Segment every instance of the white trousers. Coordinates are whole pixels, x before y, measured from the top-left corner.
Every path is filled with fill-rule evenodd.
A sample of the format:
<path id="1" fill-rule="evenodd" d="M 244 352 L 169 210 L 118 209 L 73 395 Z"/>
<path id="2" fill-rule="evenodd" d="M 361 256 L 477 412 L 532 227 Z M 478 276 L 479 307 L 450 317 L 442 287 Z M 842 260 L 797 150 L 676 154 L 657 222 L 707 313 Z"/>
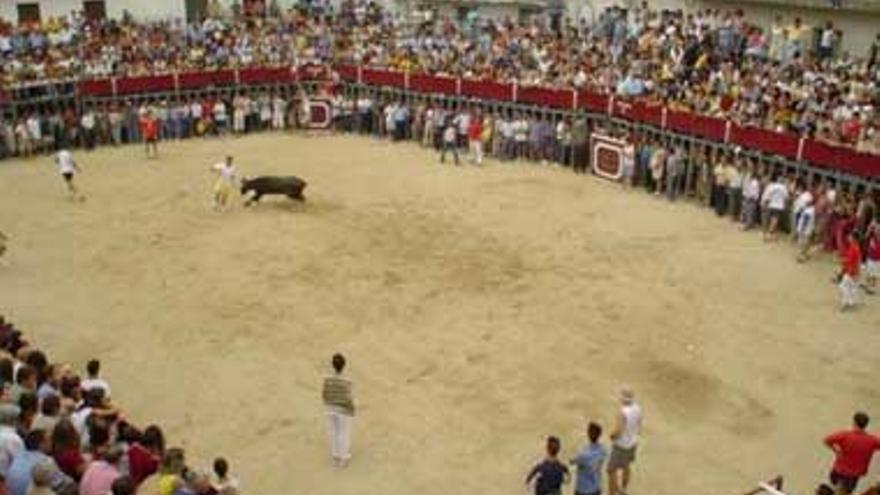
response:
<path id="1" fill-rule="evenodd" d="M 839 286 L 841 297 L 841 307 L 851 307 L 856 305 L 858 301 L 857 300 L 859 286 L 857 281 L 851 276 L 847 274 L 844 274 L 840 282 Z"/>
<path id="2" fill-rule="evenodd" d="M 331 451 L 331 455 L 334 460 L 341 460 L 346 461 L 351 458 L 350 448 L 351 442 L 351 426 L 353 417 L 338 410 L 334 409 L 327 409 L 326 414 L 328 423 Z"/>
<path id="3" fill-rule="evenodd" d="M 244 113 L 240 111 L 235 111 L 233 117 L 233 130 L 236 132 L 245 132 L 245 117 Z"/>
<path id="4" fill-rule="evenodd" d="M 481 140 L 471 140 L 470 142 L 471 158 L 473 162 L 477 164 L 481 164 L 483 159 L 483 145 Z"/>
<path id="5" fill-rule="evenodd" d="M 285 115 L 282 113 L 275 113 L 273 116 L 273 128 L 277 130 L 284 129 L 285 127 Z"/>

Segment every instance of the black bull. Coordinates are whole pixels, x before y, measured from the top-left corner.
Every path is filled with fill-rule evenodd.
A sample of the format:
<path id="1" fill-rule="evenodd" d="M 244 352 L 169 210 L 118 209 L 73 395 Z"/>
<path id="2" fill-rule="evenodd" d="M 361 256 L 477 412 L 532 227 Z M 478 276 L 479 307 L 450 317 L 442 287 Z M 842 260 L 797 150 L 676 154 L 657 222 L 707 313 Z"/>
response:
<path id="1" fill-rule="evenodd" d="M 243 178 L 241 184 L 241 194 L 244 195 L 251 193 L 251 197 L 245 202 L 245 206 L 249 206 L 252 202 L 258 202 L 263 195 L 284 195 L 295 200 L 304 201 L 305 199 L 303 192 L 307 184 L 304 180 L 294 176 L 285 176 L 281 177 L 273 176 L 264 176 L 251 179 Z"/>

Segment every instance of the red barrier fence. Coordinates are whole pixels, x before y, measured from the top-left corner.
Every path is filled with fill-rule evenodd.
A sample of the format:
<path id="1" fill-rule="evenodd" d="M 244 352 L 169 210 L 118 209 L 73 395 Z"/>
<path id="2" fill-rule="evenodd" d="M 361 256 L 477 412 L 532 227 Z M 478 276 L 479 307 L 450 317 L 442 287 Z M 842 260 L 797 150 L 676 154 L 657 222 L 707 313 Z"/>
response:
<path id="1" fill-rule="evenodd" d="M 426 93 L 461 96 L 501 102 L 516 102 L 557 109 L 581 109 L 698 137 L 722 143 L 736 144 L 744 148 L 796 160 L 804 160 L 823 168 L 828 168 L 868 178 L 880 176 L 880 155 L 858 152 L 853 149 L 800 138 L 793 135 L 759 128 L 735 125 L 727 120 L 668 109 L 660 105 L 642 100 L 621 98 L 584 90 L 555 89 L 539 87 L 518 87 L 512 84 L 401 72 L 342 65 L 333 68 L 340 80 L 376 86 L 400 88 Z M 171 75 L 80 81 L 77 85 L 77 93 L 82 96 L 109 96 L 237 85 L 283 84 L 305 80 L 326 80 L 332 77 L 328 67 L 320 65 L 307 65 L 296 68 L 252 68 L 233 70 L 194 72 Z"/>

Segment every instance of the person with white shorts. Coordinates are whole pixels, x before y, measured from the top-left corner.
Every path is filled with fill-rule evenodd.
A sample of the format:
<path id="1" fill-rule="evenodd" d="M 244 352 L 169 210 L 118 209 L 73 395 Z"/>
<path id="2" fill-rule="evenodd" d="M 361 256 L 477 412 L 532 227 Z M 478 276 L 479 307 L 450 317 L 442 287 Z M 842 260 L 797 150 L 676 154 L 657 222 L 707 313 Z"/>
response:
<path id="1" fill-rule="evenodd" d="M 72 199 L 76 199 L 78 196 L 78 192 L 74 182 L 74 177 L 76 172 L 80 172 L 81 170 L 73 158 L 71 153 L 66 149 L 62 149 L 55 155 L 55 161 L 59 168 L 60 173 L 70 194 Z"/>

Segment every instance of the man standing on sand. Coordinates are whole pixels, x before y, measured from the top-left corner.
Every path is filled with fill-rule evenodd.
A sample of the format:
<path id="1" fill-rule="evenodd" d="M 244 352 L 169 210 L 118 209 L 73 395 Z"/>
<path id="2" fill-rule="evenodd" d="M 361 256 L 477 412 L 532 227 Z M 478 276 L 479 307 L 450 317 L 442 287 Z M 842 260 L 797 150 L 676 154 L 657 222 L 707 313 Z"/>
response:
<path id="1" fill-rule="evenodd" d="M 334 370 L 333 375 L 326 377 L 323 384 L 322 395 L 328 421 L 331 445 L 331 454 L 335 467 L 345 467 L 351 458 L 350 449 L 351 424 L 355 409 L 351 391 L 351 382 L 342 373 L 346 365 L 346 360 L 342 354 L 337 353 L 332 358 L 331 363 Z"/>
<path id="2" fill-rule="evenodd" d="M 854 424 L 852 429 L 833 433 L 824 439 L 825 445 L 835 453 L 835 459 L 830 476 L 830 480 L 835 487 L 837 495 L 841 495 L 853 493 L 861 477 L 867 473 L 873 453 L 880 450 L 880 438 L 866 432 L 866 428 L 869 422 L 869 418 L 866 413 L 858 412 L 853 417 Z"/>
<path id="3" fill-rule="evenodd" d="M 531 484 L 534 480 L 534 491 L 535 495 L 561 495 L 561 486 L 569 479 L 569 470 L 563 463 L 558 460 L 558 455 L 561 449 L 561 444 L 559 439 L 553 435 L 547 438 L 546 449 L 546 455 L 545 459 L 534 467 L 527 476 L 526 481 L 526 485 Z"/>
<path id="4" fill-rule="evenodd" d="M 587 429 L 587 435 L 589 439 L 589 443 L 570 461 L 577 468 L 577 474 L 575 486 L 575 495 L 601 495 L 601 473 L 602 465 L 607 455 L 607 450 L 599 441 L 602 431 L 601 426 L 594 422 L 590 422 Z"/>
<path id="5" fill-rule="evenodd" d="M 81 170 L 73 158 L 71 153 L 66 149 L 62 149 L 56 154 L 55 161 L 59 168 L 60 173 L 70 194 L 72 199 L 78 199 L 78 192 L 74 184 L 74 175 Z"/>
<path id="6" fill-rule="evenodd" d="M 841 261 L 842 265 L 839 277 L 839 287 L 841 295 L 841 312 L 854 308 L 858 302 L 857 298 L 859 286 L 859 278 L 862 256 L 860 245 L 856 237 L 855 233 L 851 231 L 847 235 Z"/>
<path id="7" fill-rule="evenodd" d="M 146 155 L 149 158 L 158 158 L 158 122 L 151 113 L 148 109 L 139 120 L 141 134 L 144 138 Z"/>
<path id="8" fill-rule="evenodd" d="M 612 441 L 612 449 L 607 467 L 609 491 L 610 495 L 625 494 L 629 484 L 631 476 L 630 466 L 635 460 L 638 441 L 642 423 L 643 414 L 641 408 L 635 401 L 633 391 L 625 386 L 620 393 L 620 401 L 621 407 L 617 415 L 615 427 L 610 436 Z"/>

